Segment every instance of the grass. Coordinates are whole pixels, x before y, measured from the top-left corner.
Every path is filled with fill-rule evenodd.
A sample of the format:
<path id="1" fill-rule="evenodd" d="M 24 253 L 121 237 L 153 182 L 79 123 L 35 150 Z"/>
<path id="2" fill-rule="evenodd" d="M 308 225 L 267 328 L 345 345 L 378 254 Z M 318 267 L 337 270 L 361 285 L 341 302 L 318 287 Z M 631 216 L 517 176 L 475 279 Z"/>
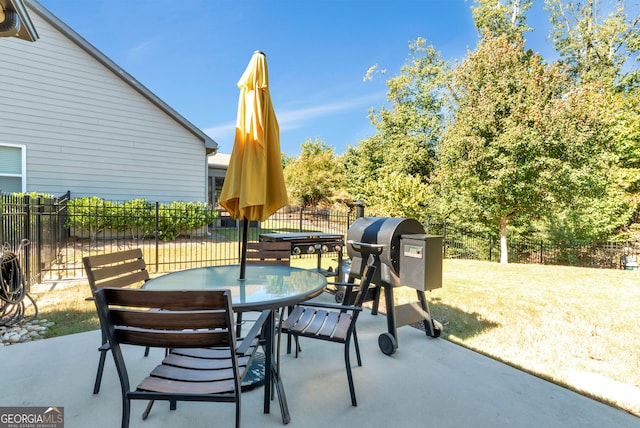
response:
<path id="1" fill-rule="evenodd" d="M 443 287 L 428 293 L 432 317 L 445 325 L 441 337 L 536 375 L 640 416 L 640 399 L 610 392 L 627 384 L 640 389 L 640 336 L 636 333 L 640 320 L 640 272 L 537 265 L 502 264 L 462 260 L 444 260 Z M 56 323 L 48 332 L 48 336 L 57 336 L 99 328 L 93 302 L 85 301 L 89 288 L 87 283 L 81 281 L 75 285 L 55 286 L 32 293 L 38 304 L 40 316 Z M 414 290 L 402 287 L 395 292 L 396 300 L 415 300 Z M 294 266 L 315 267 L 315 259 L 293 260 Z"/>

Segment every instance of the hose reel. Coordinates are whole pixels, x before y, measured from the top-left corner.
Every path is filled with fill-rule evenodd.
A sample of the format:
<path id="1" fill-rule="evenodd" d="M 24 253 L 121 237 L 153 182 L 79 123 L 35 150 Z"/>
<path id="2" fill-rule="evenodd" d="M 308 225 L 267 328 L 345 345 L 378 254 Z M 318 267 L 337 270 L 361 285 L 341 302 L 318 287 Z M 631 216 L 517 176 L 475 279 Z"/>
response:
<path id="1" fill-rule="evenodd" d="M 23 239 L 17 252 L 10 251 L 8 243 L 4 243 L 0 259 L 0 325 L 10 326 L 19 323 L 25 316 L 26 308 L 24 298 L 27 297 L 31 302 L 35 309 L 35 313 L 32 318 L 37 318 L 38 311 L 37 306 L 34 300 L 27 292 L 24 277 L 17 253 L 21 251 L 24 246 L 29 245 L 29 240 Z"/>

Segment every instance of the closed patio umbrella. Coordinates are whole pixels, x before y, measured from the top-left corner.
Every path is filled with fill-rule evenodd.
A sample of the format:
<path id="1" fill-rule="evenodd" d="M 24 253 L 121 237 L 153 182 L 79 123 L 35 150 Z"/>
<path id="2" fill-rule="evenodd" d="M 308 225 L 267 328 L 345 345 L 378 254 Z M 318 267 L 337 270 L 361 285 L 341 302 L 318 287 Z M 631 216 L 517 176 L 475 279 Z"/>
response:
<path id="1" fill-rule="evenodd" d="M 279 128 L 277 120 L 272 104 L 269 90 L 267 61 L 264 53 L 256 50 L 238 83 L 240 91 L 234 144 L 220 197 L 220 203 L 234 219 L 243 220 L 240 280 L 245 278 L 247 232 L 250 220 L 263 221 L 280 208 L 288 204 L 288 199 L 284 179 L 281 160 Z"/>

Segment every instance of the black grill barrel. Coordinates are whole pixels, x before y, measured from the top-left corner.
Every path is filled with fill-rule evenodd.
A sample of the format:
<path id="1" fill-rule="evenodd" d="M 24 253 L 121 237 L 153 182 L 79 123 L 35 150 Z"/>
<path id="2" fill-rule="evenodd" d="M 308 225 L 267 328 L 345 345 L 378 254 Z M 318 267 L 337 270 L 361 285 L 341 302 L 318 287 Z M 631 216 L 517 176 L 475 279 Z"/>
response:
<path id="1" fill-rule="evenodd" d="M 348 254 L 357 254 L 357 256 L 351 256 L 351 263 L 349 275 L 353 278 L 361 279 L 367 264 L 371 263 L 376 266 L 372 280 L 372 284 L 381 284 L 381 279 L 380 268 L 381 264 L 380 259 L 380 254 L 384 251 L 384 246 L 381 244 L 374 244 L 357 241 L 348 241 L 347 242 Z"/>
<path id="2" fill-rule="evenodd" d="M 384 283 L 392 285 L 399 285 L 399 274 L 400 268 L 399 264 L 401 247 L 400 242 L 401 234 L 424 234 L 424 227 L 416 219 L 404 218 L 362 217 L 355 220 L 347 232 L 347 241 L 359 242 L 364 243 L 382 245 L 383 249 L 379 257 L 380 262 L 376 270 L 376 276 Z M 348 255 L 352 260 L 352 270 L 355 266 L 355 272 L 362 272 L 366 259 L 363 264 L 362 255 L 351 245 L 347 246 Z M 378 286 L 382 284 L 374 281 Z M 368 257 L 368 253 L 364 253 Z"/>

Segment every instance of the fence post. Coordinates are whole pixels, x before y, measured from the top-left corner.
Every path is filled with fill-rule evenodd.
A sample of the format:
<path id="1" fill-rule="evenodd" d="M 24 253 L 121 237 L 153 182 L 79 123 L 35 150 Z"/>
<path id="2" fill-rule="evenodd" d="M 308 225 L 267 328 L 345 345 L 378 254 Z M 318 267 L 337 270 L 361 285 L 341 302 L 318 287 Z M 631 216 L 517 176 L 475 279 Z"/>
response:
<path id="1" fill-rule="evenodd" d="M 155 260 L 155 272 L 157 273 L 159 270 L 159 203 L 157 200 L 155 203 Z"/>
<path id="2" fill-rule="evenodd" d="M 37 246 L 35 250 L 35 254 L 36 260 L 35 267 L 37 271 L 36 274 L 38 278 L 42 279 L 42 254 L 43 232 L 42 217 L 45 211 L 43 199 L 40 195 L 37 199 L 38 206 L 37 209 L 36 225 L 37 242 Z M 29 287 L 30 285 L 30 277 L 29 278 Z"/>
<path id="3" fill-rule="evenodd" d="M 303 213 L 304 207 L 301 206 L 300 208 L 299 215 L 299 232 L 302 232 L 303 228 Z"/>
<path id="4" fill-rule="evenodd" d="M 18 242 L 22 242 L 22 239 L 28 239 L 31 235 L 31 206 L 30 201 L 31 197 L 28 195 L 23 196 L 23 203 L 25 207 L 25 217 L 23 233 Z M 24 270 L 24 278 L 27 278 L 27 291 L 31 290 L 30 289 L 30 279 L 31 277 L 30 260 L 28 247 L 25 247 L 22 255 L 24 258 L 23 264 Z"/>
<path id="5" fill-rule="evenodd" d="M 445 219 L 443 222 L 443 258 L 446 258 L 447 256 L 447 245 L 446 241 L 447 237 L 447 223 Z"/>
<path id="6" fill-rule="evenodd" d="M 543 264 L 543 242 L 541 238 L 540 243 L 540 256 L 539 263 L 542 264 Z"/>
<path id="7" fill-rule="evenodd" d="M 365 216 L 364 211 L 365 207 L 365 203 L 363 201 L 359 200 L 357 201 L 355 201 L 356 211 L 356 218 L 360 218 Z"/>

